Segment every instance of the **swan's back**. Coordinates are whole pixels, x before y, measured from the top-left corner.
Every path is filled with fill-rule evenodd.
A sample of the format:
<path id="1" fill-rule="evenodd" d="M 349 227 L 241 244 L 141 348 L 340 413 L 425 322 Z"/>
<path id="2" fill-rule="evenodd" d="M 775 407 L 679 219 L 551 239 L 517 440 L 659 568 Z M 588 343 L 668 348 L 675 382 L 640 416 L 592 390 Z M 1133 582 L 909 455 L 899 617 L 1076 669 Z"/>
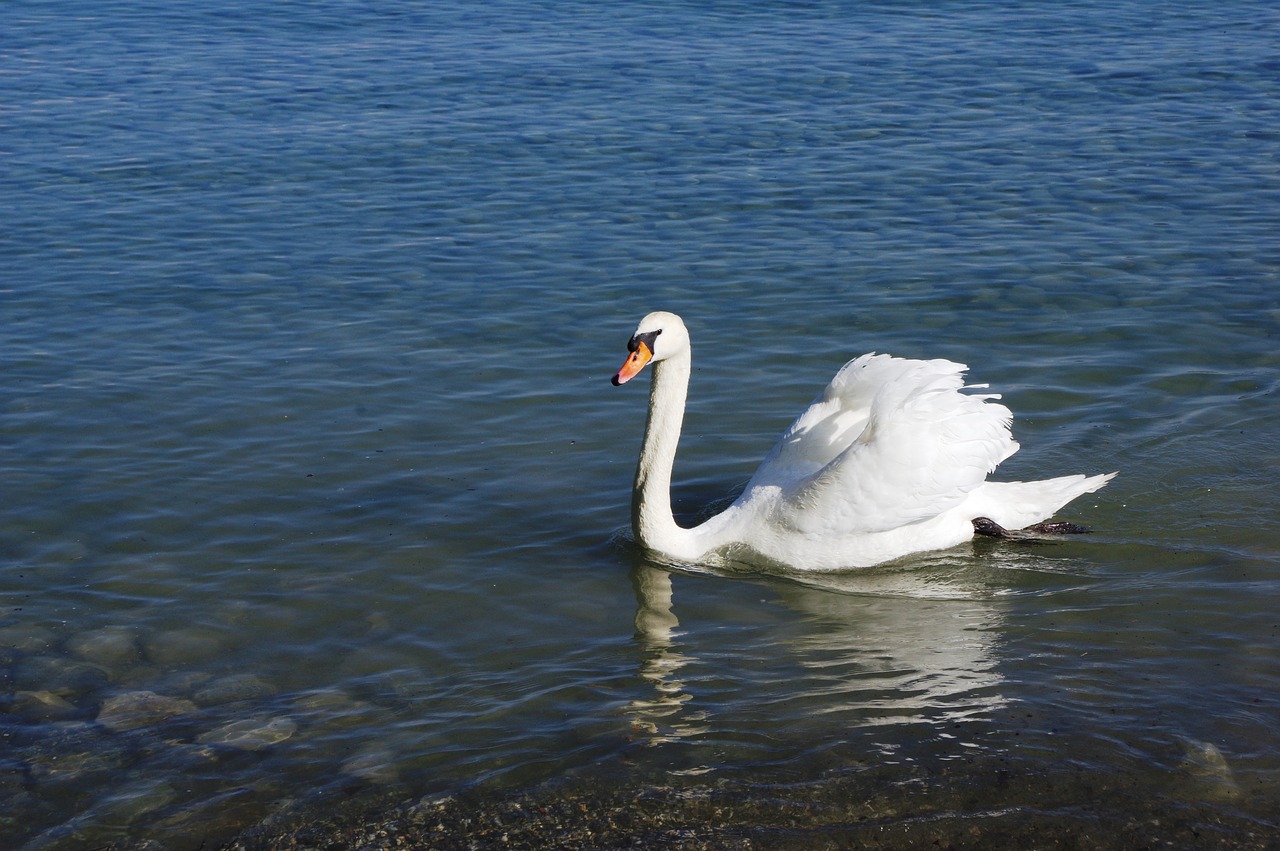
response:
<path id="1" fill-rule="evenodd" d="M 803 534 L 843 537 L 898 528 L 934 517 L 959 504 L 999 463 L 1018 449 L 1010 433 L 1011 414 L 993 395 L 964 393 L 964 365 L 945 360 L 910 360 L 871 353 L 850 361 L 784 434 L 749 484 L 742 500 L 758 499 L 770 491 L 768 516 L 756 518 Z"/>

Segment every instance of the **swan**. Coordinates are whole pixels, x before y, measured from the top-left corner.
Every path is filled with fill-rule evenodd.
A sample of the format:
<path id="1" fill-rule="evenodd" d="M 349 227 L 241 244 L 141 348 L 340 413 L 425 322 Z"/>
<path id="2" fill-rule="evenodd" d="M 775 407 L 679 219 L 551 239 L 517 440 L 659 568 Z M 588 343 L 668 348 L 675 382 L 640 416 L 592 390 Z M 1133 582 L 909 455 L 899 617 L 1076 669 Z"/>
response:
<path id="1" fill-rule="evenodd" d="M 872 353 L 852 359 L 783 434 L 734 503 L 694 528 L 678 526 L 671 509 L 670 487 L 691 372 L 691 338 L 681 317 L 661 310 L 645 315 L 628 343 L 629 355 L 611 382 L 618 387 L 652 364 L 647 426 L 634 478 L 631 515 L 634 538 L 648 551 L 675 562 L 762 561 L 794 570 L 825 571 L 873 566 L 908 554 L 954 547 L 980 534 L 1017 536 L 1008 530 L 1084 531 L 1069 524 L 1041 523 L 1069 501 L 1103 487 L 1116 473 L 1088 476 L 1079 474 L 1032 482 L 989 482 L 985 477 L 1019 448 L 1009 431 L 1012 415 L 995 394 L 965 393 L 987 385 L 963 385 L 964 365 L 945 360 L 913 360 Z"/>

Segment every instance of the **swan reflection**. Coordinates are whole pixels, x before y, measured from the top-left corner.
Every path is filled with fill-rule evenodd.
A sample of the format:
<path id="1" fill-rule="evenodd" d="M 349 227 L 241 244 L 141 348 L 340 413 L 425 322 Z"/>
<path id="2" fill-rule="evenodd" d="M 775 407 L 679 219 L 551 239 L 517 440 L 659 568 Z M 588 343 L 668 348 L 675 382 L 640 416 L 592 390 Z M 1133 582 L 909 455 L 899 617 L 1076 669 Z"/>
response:
<path id="1" fill-rule="evenodd" d="M 800 616 L 769 627 L 787 653 L 772 653 L 770 647 L 739 648 L 743 662 L 757 668 L 778 668 L 750 699 L 755 705 L 778 704 L 789 728 L 826 724 L 833 715 L 858 728 L 909 723 L 948 724 L 987 717 L 1006 703 L 998 663 L 1007 587 L 1002 587 L 1005 566 L 951 556 L 916 561 L 911 565 L 827 576 L 808 574 L 782 579 L 737 576 L 748 581 L 766 583 L 770 596 Z M 706 712 L 699 707 L 696 656 L 696 644 L 681 629 L 673 604 L 673 579 L 678 585 L 683 575 L 649 564 L 637 564 L 631 575 L 637 600 L 635 637 L 645 652 L 639 675 L 653 690 L 626 707 L 634 728 L 655 743 L 683 738 L 712 728 Z"/>
<path id="2" fill-rule="evenodd" d="M 811 677 L 797 684 L 794 699 L 812 702 L 811 711 L 820 714 L 841 713 L 853 716 L 864 726 L 922 721 L 947 723 L 983 717 L 1006 702 L 999 689 L 1002 679 L 997 667 L 997 640 L 1002 619 L 1000 609 L 993 600 L 959 597 L 954 586 L 941 595 L 929 580 L 917 576 L 914 589 L 909 574 L 871 577 L 869 587 L 850 594 L 846 576 L 834 587 L 784 586 L 779 590 L 782 602 L 815 626 L 792 642 L 792 649 Z M 889 595 L 877 590 L 887 584 L 896 590 Z"/>
<path id="3" fill-rule="evenodd" d="M 672 610 L 672 576 L 667 571 L 645 565 L 637 565 L 631 575 L 636 595 L 635 636 L 646 650 L 639 675 L 653 687 L 653 697 L 633 700 L 627 707 L 634 729 L 645 736 L 652 745 L 706 732 L 706 711 L 684 712 L 684 704 L 692 698 L 677 675 L 692 659 L 679 651 L 677 642 L 679 622 Z"/>

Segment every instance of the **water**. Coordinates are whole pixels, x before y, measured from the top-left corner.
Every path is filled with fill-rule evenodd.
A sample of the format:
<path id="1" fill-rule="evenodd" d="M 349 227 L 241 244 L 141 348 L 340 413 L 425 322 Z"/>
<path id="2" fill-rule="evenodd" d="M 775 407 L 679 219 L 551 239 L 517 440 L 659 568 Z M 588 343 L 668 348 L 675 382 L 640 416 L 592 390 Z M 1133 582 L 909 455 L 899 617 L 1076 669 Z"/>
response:
<path id="1" fill-rule="evenodd" d="M 596 3 L 182 5 L 160 1 L 115 8 L 73 2 L 11 9 L 0 47 L 0 259 L 0 709 L 0 845 L 75 849 L 147 841 L 188 849 L 323 820 L 340 804 L 370 818 L 403 801 L 440 813 L 439 844 L 501 840 L 480 815 L 525 802 L 582 819 L 631 813 L 595 840 L 878 844 L 1270 844 L 1280 835 L 1277 510 L 1280 151 L 1276 12 L 1269 4 L 882 4 Z M 695 370 L 674 498 L 686 517 L 735 493 L 783 427 L 847 358 L 865 351 L 957 359 L 1006 397 L 1023 450 L 1003 467 L 1009 478 L 1120 470 L 1121 476 L 1065 513 L 1099 531 L 1054 545 L 975 544 L 838 577 L 709 575 L 648 563 L 624 535 L 645 388 L 608 386 L 637 319 L 657 307 L 681 312 L 694 335 Z"/>

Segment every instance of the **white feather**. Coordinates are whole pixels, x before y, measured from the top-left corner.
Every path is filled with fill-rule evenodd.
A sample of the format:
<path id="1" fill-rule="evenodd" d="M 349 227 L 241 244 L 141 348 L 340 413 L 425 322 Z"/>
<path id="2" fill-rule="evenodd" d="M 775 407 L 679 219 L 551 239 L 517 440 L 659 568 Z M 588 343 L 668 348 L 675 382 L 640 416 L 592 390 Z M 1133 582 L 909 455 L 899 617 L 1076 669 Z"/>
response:
<path id="1" fill-rule="evenodd" d="M 669 488 L 691 368 L 689 336 L 681 319 L 673 314 L 660 312 L 644 317 L 636 335 L 654 334 L 654 373 L 647 430 L 633 493 L 633 525 L 639 543 L 672 559 L 702 562 L 730 550 L 737 556 L 756 556 L 797 569 L 828 570 L 871 565 L 911 553 L 954 546 L 973 536 L 972 520 L 984 516 L 1012 530 L 1045 520 L 1070 500 L 1101 487 L 1115 474 L 1088 477 L 1077 475 L 1033 482 L 988 483 L 986 477 L 1019 448 L 1010 433 L 1012 415 L 995 394 L 972 392 L 987 385 L 964 386 L 965 365 L 943 360 L 910 360 L 872 353 L 850 360 L 780 438 L 739 497 L 728 509 L 691 530 L 677 526 L 670 512 Z"/>

